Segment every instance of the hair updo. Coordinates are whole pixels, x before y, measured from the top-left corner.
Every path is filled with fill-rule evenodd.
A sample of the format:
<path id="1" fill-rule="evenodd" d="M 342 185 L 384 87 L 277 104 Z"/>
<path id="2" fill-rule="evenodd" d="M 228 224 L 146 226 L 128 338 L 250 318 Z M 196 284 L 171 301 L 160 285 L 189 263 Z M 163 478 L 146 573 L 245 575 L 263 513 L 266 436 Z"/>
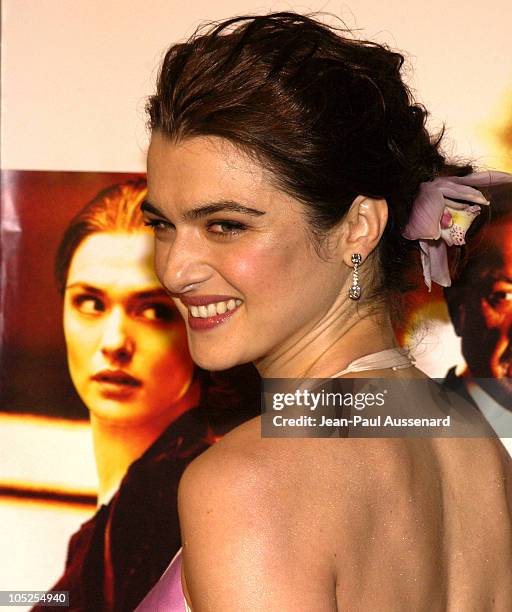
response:
<path id="1" fill-rule="evenodd" d="M 227 139 L 253 156 L 272 173 L 281 189 L 305 205 L 310 226 L 318 237 L 334 226 L 344 217 L 356 195 L 387 199 L 389 209 L 389 220 L 376 256 L 378 274 L 366 294 L 383 297 L 407 288 L 404 266 L 416 246 L 401 236 L 420 183 L 447 172 L 444 158 L 438 149 L 440 137 L 433 141 L 425 127 L 427 113 L 423 107 L 415 103 L 400 74 L 404 59 L 402 55 L 374 42 L 354 39 L 309 17 L 282 11 L 264 16 L 240 17 L 228 20 L 196 34 L 187 42 L 170 46 L 160 70 L 156 93 L 148 100 L 149 127 L 175 140 L 198 136 L 217 136 Z M 449 166 L 449 174 L 465 174 L 472 169 Z"/>

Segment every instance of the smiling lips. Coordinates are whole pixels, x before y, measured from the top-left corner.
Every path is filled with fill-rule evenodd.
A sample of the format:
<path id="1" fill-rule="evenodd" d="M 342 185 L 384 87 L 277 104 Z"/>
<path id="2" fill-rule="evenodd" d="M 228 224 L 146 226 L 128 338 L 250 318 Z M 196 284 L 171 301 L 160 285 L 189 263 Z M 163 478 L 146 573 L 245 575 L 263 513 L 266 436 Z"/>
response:
<path id="1" fill-rule="evenodd" d="M 180 300 L 188 308 L 188 322 L 191 329 L 196 330 L 200 330 L 211 329 L 227 321 L 239 307 L 242 303 L 242 300 L 230 296 L 212 295 L 207 296 L 180 296 Z"/>

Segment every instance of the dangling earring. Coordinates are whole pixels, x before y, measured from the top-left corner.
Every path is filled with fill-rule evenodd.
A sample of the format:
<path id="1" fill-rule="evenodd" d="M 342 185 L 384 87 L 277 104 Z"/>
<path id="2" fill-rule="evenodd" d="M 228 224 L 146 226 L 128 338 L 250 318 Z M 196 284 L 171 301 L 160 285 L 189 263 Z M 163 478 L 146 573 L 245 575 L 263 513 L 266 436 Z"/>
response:
<path id="1" fill-rule="evenodd" d="M 358 269 L 360 264 L 362 261 L 362 257 L 360 253 L 355 253 L 351 255 L 351 260 L 353 264 L 352 281 L 352 285 L 348 293 L 350 299 L 355 300 L 359 300 L 361 293 L 361 288 L 358 283 L 359 283 L 359 273 Z"/>

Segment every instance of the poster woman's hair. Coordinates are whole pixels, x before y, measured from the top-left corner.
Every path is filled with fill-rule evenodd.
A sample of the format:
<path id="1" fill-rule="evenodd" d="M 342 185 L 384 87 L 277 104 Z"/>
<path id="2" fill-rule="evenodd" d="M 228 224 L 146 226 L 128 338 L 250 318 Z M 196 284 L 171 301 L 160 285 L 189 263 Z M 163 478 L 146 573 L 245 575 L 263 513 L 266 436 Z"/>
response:
<path id="1" fill-rule="evenodd" d="M 71 221 L 61 240 L 56 256 L 55 271 L 59 290 L 63 294 L 70 265 L 75 252 L 85 238 L 95 233 L 108 232 L 120 232 L 131 233 L 141 231 L 144 227 L 144 221 L 139 208 L 147 193 L 147 184 L 144 178 L 130 180 L 107 188 L 96 195 Z"/>

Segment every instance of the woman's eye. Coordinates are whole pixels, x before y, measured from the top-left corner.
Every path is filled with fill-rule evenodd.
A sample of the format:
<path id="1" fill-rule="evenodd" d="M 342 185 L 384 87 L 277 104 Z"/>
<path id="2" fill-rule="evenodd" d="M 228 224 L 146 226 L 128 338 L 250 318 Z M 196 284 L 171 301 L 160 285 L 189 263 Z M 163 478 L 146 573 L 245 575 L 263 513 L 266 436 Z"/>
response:
<path id="1" fill-rule="evenodd" d="M 208 224 L 208 231 L 214 234 L 221 236 L 232 236 L 237 235 L 243 232 L 248 227 L 242 223 L 234 221 L 213 221 Z"/>
<path id="2" fill-rule="evenodd" d="M 137 315 L 149 321 L 160 322 L 170 322 L 178 318 L 178 314 L 173 306 L 161 303 L 154 303 L 150 304 L 146 304 L 139 309 Z"/>
<path id="3" fill-rule="evenodd" d="M 91 315 L 95 315 L 105 311 L 105 304 L 98 298 L 94 296 L 82 295 L 74 298 L 73 303 L 76 309 L 80 312 L 84 314 Z"/>

